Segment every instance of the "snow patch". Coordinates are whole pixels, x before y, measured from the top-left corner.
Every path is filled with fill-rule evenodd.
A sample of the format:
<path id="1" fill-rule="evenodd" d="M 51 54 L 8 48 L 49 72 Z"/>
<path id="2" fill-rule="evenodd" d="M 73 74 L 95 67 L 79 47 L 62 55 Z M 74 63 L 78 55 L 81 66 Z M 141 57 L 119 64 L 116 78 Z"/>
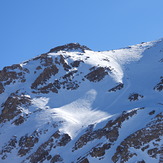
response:
<path id="1" fill-rule="evenodd" d="M 49 115 L 56 121 L 61 121 L 63 122 L 62 125 L 59 130 L 61 131 L 59 132 L 67 133 L 72 139 L 84 128 L 91 124 L 94 124 L 99 123 L 109 118 L 109 114 L 105 112 L 98 110 L 92 109 L 92 107 L 91 107 L 96 97 L 97 93 L 95 90 L 89 90 L 84 97 L 73 102 L 69 104 L 59 108 L 49 109 L 51 110 L 46 110 L 47 118 Z"/>
<path id="2" fill-rule="evenodd" d="M 41 97 L 39 98 L 35 98 L 32 100 L 32 104 L 38 108 L 42 109 L 46 109 L 47 108 L 46 105 L 48 104 L 49 100 L 50 99 L 45 97 Z"/>

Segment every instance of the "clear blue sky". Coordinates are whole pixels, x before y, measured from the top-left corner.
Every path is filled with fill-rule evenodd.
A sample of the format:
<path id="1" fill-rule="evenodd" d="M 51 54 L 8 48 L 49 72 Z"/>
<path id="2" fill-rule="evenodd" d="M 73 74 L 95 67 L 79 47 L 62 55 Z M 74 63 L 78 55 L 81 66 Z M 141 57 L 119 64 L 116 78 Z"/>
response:
<path id="1" fill-rule="evenodd" d="M 163 37 L 163 0 L 0 0 L 0 69 L 5 66 L 21 62 L 22 61 L 27 60 L 35 56 L 48 51 L 55 46 L 61 45 L 72 42 L 78 42 L 87 46 L 93 50 L 106 50 L 119 48 L 145 41 L 155 40 Z"/>

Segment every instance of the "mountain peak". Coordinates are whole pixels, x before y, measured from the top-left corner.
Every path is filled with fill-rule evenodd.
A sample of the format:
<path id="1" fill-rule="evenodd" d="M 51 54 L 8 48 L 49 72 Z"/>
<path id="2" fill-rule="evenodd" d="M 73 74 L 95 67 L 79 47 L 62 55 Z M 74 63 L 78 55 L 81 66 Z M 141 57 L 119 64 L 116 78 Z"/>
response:
<path id="1" fill-rule="evenodd" d="M 51 49 L 49 52 L 49 53 L 61 51 L 79 51 L 84 52 L 84 50 L 92 50 L 90 49 L 86 46 L 85 45 L 81 45 L 78 43 L 70 43 L 68 44 L 67 44 L 59 46 L 56 47 Z"/>
<path id="2" fill-rule="evenodd" d="M 28 61 L 3 68 L 0 73 L 0 162 L 7 163 L 21 162 L 26 163 L 31 162 L 54 163 L 58 162 L 71 163 L 99 163 L 114 162 L 129 163 L 133 162 L 138 163 L 157 163 L 162 161 L 162 156 L 163 132 L 162 128 L 163 124 L 163 104 L 162 100 L 163 94 L 163 76 L 162 72 L 163 66 L 163 41 L 159 41 L 147 42 L 115 50 L 97 52 L 88 50 L 90 49 L 77 43 L 72 43 L 54 48 L 48 53 L 42 54 Z"/>

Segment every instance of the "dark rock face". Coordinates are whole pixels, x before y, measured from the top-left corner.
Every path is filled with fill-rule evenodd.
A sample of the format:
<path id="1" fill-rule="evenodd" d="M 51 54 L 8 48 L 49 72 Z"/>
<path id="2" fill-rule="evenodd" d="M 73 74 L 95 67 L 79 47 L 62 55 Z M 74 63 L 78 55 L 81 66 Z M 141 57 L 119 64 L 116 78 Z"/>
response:
<path id="1" fill-rule="evenodd" d="M 49 55 L 48 57 L 48 53 L 45 53 L 33 59 L 34 60 L 40 60 L 40 63 L 41 65 L 47 67 L 45 66 L 49 66 L 53 64 L 53 60 Z M 37 69 L 41 69 L 41 67 L 37 67 Z"/>
<path id="2" fill-rule="evenodd" d="M 73 67 L 79 67 L 80 63 L 84 63 L 84 61 L 80 60 L 78 60 L 71 63 L 72 68 Z"/>
<path id="3" fill-rule="evenodd" d="M 24 116 L 19 116 L 19 118 L 14 121 L 13 124 L 17 125 L 17 126 L 23 123 L 25 120 Z"/>
<path id="4" fill-rule="evenodd" d="M 62 64 L 65 71 L 69 71 L 70 68 L 71 70 L 71 66 L 69 65 L 68 64 L 65 60 L 64 56 L 62 55 L 60 55 L 59 63 L 57 64 Z M 56 62 L 57 62 L 57 61 L 56 60 Z"/>
<path id="5" fill-rule="evenodd" d="M 79 51 L 84 52 L 84 50 L 90 50 L 88 47 L 81 45 L 78 43 L 72 43 L 68 44 L 61 46 L 56 47 L 50 50 L 49 53 L 61 51 Z"/>
<path id="6" fill-rule="evenodd" d="M 58 155 L 53 156 L 53 157 L 49 154 L 53 147 L 54 148 L 55 148 L 59 146 L 62 147 L 62 146 L 66 146 L 67 144 L 71 139 L 69 135 L 67 134 L 65 134 L 61 135 L 58 130 L 57 132 L 56 132 L 45 142 L 41 145 L 40 145 L 36 151 L 37 152 L 35 152 L 26 159 L 33 163 L 38 162 L 42 162 L 46 160 L 51 160 L 51 162 L 60 161 L 63 159 Z"/>
<path id="7" fill-rule="evenodd" d="M 5 88 L 4 88 L 2 83 L 0 83 L 0 94 L 2 94 L 4 92 Z"/>
<path id="8" fill-rule="evenodd" d="M 5 122 L 3 121 L 8 121 L 12 119 L 17 116 L 17 115 L 21 113 L 21 109 L 20 111 L 19 106 L 29 106 L 31 102 L 29 97 L 21 95 L 22 96 L 19 96 L 15 94 L 11 94 L 7 99 L 5 103 L 3 104 L 2 105 L 2 112 L 0 116 L 0 123 Z"/>
<path id="9" fill-rule="evenodd" d="M 21 157 L 27 154 L 32 148 L 39 140 L 38 134 L 36 131 L 34 132 L 29 136 L 27 135 L 21 137 L 19 141 L 19 146 L 20 148 L 18 152 L 18 155 Z"/>
<path id="10" fill-rule="evenodd" d="M 107 73 L 108 69 L 110 72 L 110 69 L 108 68 L 100 67 L 96 67 L 98 68 L 93 68 L 93 71 L 92 71 L 85 76 L 85 79 L 86 77 L 89 81 L 94 82 L 98 82 L 103 79 L 107 74 L 108 76 L 108 71 Z"/>
<path id="11" fill-rule="evenodd" d="M 23 68 L 18 64 L 17 64 L 10 66 L 6 67 L 2 68 L 4 69 L 0 71 L 0 83 L 1 81 L 0 88 L 0 92 L 3 92 L 2 82 L 4 85 L 8 85 L 12 83 L 15 83 L 16 81 L 17 80 L 21 82 L 25 82 L 26 81 L 25 76 L 26 73 L 29 73 L 29 70 L 25 68 Z M 16 72 L 16 70 L 18 71 L 20 72 Z"/>
<path id="12" fill-rule="evenodd" d="M 53 157 L 50 162 L 51 163 L 53 163 L 62 162 L 63 160 L 60 155 L 57 155 L 53 156 Z"/>
<path id="13" fill-rule="evenodd" d="M 114 87 L 107 91 L 112 92 L 117 92 L 115 91 L 120 90 L 125 86 L 123 85 L 125 84 L 122 83 L 118 84 L 118 85 Z"/>
<path id="14" fill-rule="evenodd" d="M 10 152 L 16 147 L 17 141 L 17 137 L 15 136 L 13 136 L 10 140 L 2 149 L 1 151 L 0 149 L 0 153 L 2 160 L 6 159 L 8 153 L 12 153 Z"/>
<path id="15" fill-rule="evenodd" d="M 71 71 L 68 73 L 58 80 L 59 79 L 55 79 L 54 82 L 50 83 L 46 85 L 46 82 L 47 83 L 49 77 L 48 76 L 50 75 L 47 75 L 47 78 L 42 77 L 43 76 L 45 75 L 46 76 L 43 71 L 43 73 L 41 73 L 41 74 L 35 81 L 32 85 L 31 87 L 37 91 L 33 91 L 33 93 L 50 93 L 48 92 L 58 93 L 58 90 L 62 87 L 64 89 L 70 90 L 74 90 L 78 88 L 80 83 L 75 80 L 73 81 L 74 76 L 77 71 Z M 39 87 L 41 84 L 42 82 L 43 84 L 44 82 L 45 86 Z M 48 74 L 50 73 L 48 69 L 47 69 Z M 40 79 L 44 78 L 43 79 L 43 80 Z M 47 81 L 45 80 L 47 79 Z"/>
<path id="16" fill-rule="evenodd" d="M 163 120 L 162 122 L 163 117 L 163 113 L 159 113 L 161 114 L 156 115 L 150 123 L 146 125 L 146 127 L 142 129 L 137 131 L 129 136 L 117 147 L 116 152 L 112 158 L 113 162 L 115 163 L 119 161 L 119 159 L 121 163 L 124 163 L 128 161 L 131 157 L 138 155 L 135 153 L 130 151 L 129 148 L 132 147 L 137 149 L 141 149 L 142 151 L 146 150 L 148 155 L 150 155 L 150 157 L 154 157 L 154 158 L 161 153 L 161 150 L 159 146 L 158 148 L 157 142 L 161 137 L 163 134 L 162 125 L 163 127 Z M 154 147 L 155 146 L 156 146 L 155 148 L 147 150 L 150 146 L 148 144 L 153 141 L 155 141 Z M 145 149 L 143 146 L 145 146 L 146 145 Z"/>
<path id="17" fill-rule="evenodd" d="M 94 158 L 99 157 L 106 155 L 105 154 L 105 150 L 109 149 L 111 146 L 111 144 L 107 143 L 109 144 L 105 144 L 101 146 L 103 147 L 94 147 L 90 152 L 91 157 L 96 157 Z"/>
<path id="18" fill-rule="evenodd" d="M 136 101 L 144 97 L 144 96 L 137 93 L 134 93 L 130 94 L 131 95 L 127 98 L 131 101 Z"/>
<path id="19" fill-rule="evenodd" d="M 163 77 L 160 77 L 160 81 L 154 88 L 154 90 L 161 91 L 163 90 Z"/>
<path id="20" fill-rule="evenodd" d="M 49 66 L 49 65 L 45 68 L 44 69 L 41 74 L 37 77 L 35 81 L 32 83 L 31 87 L 33 90 L 34 88 L 33 93 L 42 93 L 46 94 L 50 92 L 57 93 L 58 93 L 59 89 L 61 88 L 69 90 L 74 90 L 78 88 L 80 83 L 75 80 L 73 80 L 73 79 L 75 75 L 78 71 L 76 70 L 71 70 L 71 68 L 77 66 L 79 66 L 80 62 L 72 62 L 72 67 L 68 64 L 65 59 L 63 55 L 60 55 L 54 59 L 55 65 L 53 64 Z M 62 65 L 64 70 L 66 71 L 65 75 L 59 78 L 55 78 L 55 80 L 50 82 L 49 81 L 50 78 L 54 78 L 55 75 L 59 72 L 59 68 L 56 66 L 60 66 L 58 65 Z M 38 70 L 39 70 L 43 69 L 40 67 L 35 68 Z M 47 56 L 46 54 L 45 56 Z M 47 61 L 47 59 L 45 60 Z M 47 62 L 46 63 L 47 66 Z M 39 58 L 40 60 L 40 57 Z"/>
<path id="21" fill-rule="evenodd" d="M 79 163 L 89 163 L 88 159 L 86 158 L 83 159 L 83 158 L 80 160 L 76 162 Z"/>
<path id="22" fill-rule="evenodd" d="M 51 79 L 49 78 L 53 75 L 56 75 L 58 72 L 59 71 L 57 67 L 55 66 L 57 65 L 52 65 L 52 66 L 45 68 L 43 71 L 37 78 L 34 82 L 33 84 L 32 82 L 31 88 L 33 89 L 37 89 L 39 85 L 41 85 L 45 84 L 48 79 Z"/>

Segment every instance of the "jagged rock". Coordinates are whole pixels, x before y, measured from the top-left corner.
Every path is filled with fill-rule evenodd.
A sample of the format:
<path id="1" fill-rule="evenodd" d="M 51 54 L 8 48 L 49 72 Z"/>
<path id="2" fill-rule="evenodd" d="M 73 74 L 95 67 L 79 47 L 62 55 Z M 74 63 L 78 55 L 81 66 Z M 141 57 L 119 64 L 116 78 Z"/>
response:
<path id="1" fill-rule="evenodd" d="M 66 88 L 68 90 L 76 90 L 79 86 L 77 82 L 78 81 L 73 81 L 75 82 L 64 82 L 64 87 L 62 88 Z"/>
<path id="2" fill-rule="evenodd" d="M 51 163 L 62 162 L 63 160 L 60 155 L 57 155 L 53 156 L 53 157 L 50 162 Z"/>
<path id="3" fill-rule="evenodd" d="M 25 76 L 26 73 L 29 73 L 29 70 L 25 68 L 23 68 L 18 64 L 17 64 L 10 66 L 6 67 L 2 68 L 4 69 L 0 71 L 0 82 L 3 82 L 5 86 L 6 85 L 9 85 L 11 83 L 15 83 L 17 79 L 18 80 L 21 82 L 25 82 L 26 81 Z M 17 72 L 13 70 L 17 70 L 16 69 L 20 71 L 18 72 Z"/>
<path id="4" fill-rule="evenodd" d="M 149 111 L 149 115 L 151 115 L 155 114 L 155 110 L 154 110 L 150 112 Z"/>
<path id="5" fill-rule="evenodd" d="M 2 155 L 2 159 L 4 160 L 7 156 L 7 153 L 11 153 L 12 150 L 16 147 L 17 141 L 17 137 L 15 136 L 13 136 L 3 148 L 2 146 L 2 149 L 0 151 L 0 155 Z"/>
<path id="6" fill-rule="evenodd" d="M 64 56 L 62 55 L 60 55 L 59 64 L 62 64 L 65 71 L 69 71 L 70 68 L 71 70 L 71 68 L 65 60 Z"/>
<path id="7" fill-rule="evenodd" d="M 59 70 L 58 69 L 56 66 L 57 65 L 52 65 L 52 66 L 45 68 L 43 71 L 37 78 L 34 82 L 33 84 L 32 82 L 31 88 L 33 89 L 37 89 L 39 85 L 41 85 L 45 84 L 48 79 L 50 79 L 51 76 L 53 75 L 53 76 L 57 74 Z"/>
<path id="8" fill-rule="evenodd" d="M 17 125 L 17 126 L 21 124 L 25 121 L 25 118 L 23 116 L 19 116 L 19 118 L 14 121 L 13 124 Z"/>
<path id="9" fill-rule="evenodd" d="M 78 60 L 71 63 L 72 68 L 73 67 L 79 67 L 80 63 L 84 63 L 84 61 L 80 60 Z"/>
<path id="10" fill-rule="evenodd" d="M 78 43 L 71 43 L 61 46 L 56 47 L 50 50 L 49 53 L 51 53 L 61 51 L 79 51 L 84 52 L 86 50 L 91 50 L 89 48 L 83 45 L 81 45 Z"/>
<path id="11" fill-rule="evenodd" d="M 36 69 L 37 70 L 39 70 L 43 68 L 41 66 L 37 66 Z"/>
<path id="12" fill-rule="evenodd" d="M 65 134 L 61 135 L 57 130 L 48 140 L 41 145 L 40 145 L 36 151 L 37 152 L 35 152 L 26 159 L 30 161 L 31 162 L 43 162 L 45 160 L 49 160 L 49 158 L 53 158 L 49 154 L 52 149 L 53 148 L 57 148 L 55 147 L 59 146 L 61 147 L 66 145 L 71 139 L 69 135 L 67 134 Z"/>
<path id="13" fill-rule="evenodd" d="M 107 91 L 112 92 L 117 92 L 115 91 L 120 90 L 125 86 L 123 85 L 125 84 L 122 83 L 118 84 L 118 85 L 114 87 Z"/>
<path id="14" fill-rule="evenodd" d="M 62 87 L 64 88 L 62 89 L 73 90 L 78 89 L 79 85 L 77 81 L 72 81 L 74 77 L 77 72 L 77 70 L 70 71 L 66 74 L 63 76 L 62 77 L 60 80 L 56 79 L 55 80 L 53 83 L 50 83 L 44 86 L 40 87 L 38 86 L 44 83 L 42 82 L 46 83 L 47 80 L 51 74 L 49 70 L 49 68 L 46 68 L 35 81 L 32 85 L 31 87 L 34 89 L 36 89 L 36 91 L 32 93 L 50 93 L 48 92 L 58 93 L 58 90 Z M 47 72 L 47 76 L 46 74 Z M 50 73 L 50 75 L 48 74 Z"/>
<path id="15" fill-rule="evenodd" d="M 97 67 L 96 69 L 86 75 L 85 78 L 87 78 L 89 81 L 94 82 L 98 82 L 103 79 L 107 74 L 108 76 L 108 72 L 106 72 L 111 70 L 108 68 L 101 67 Z"/>
<path id="16" fill-rule="evenodd" d="M 137 154 L 130 151 L 130 147 L 132 147 L 138 149 L 139 149 L 146 144 L 148 144 L 152 141 L 157 141 L 163 134 L 162 125 L 163 127 L 163 120 L 162 122 L 163 117 L 163 113 L 159 113 L 161 114 L 156 115 L 150 123 L 146 125 L 146 127 L 137 131 L 129 136 L 121 142 L 121 144 L 117 147 L 116 152 L 112 158 L 112 159 L 114 163 L 118 162 L 119 159 L 121 163 L 125 163 L 126 162 L 135 155 L 137 155 Z M 153 157 L 155 157 L 161 153 L 161 149 L 159 148 L 155 148 L 148 150 L 148 152 L 147 153 Z M 145 149 L 142 149 L 143 151 L 149 147 L 148 145 Z"/>
<path id="17" fill-rule="evenodd" d="M 135 101 L 140 99 L 144 97 L 144 96 L 141 95 L 137 93 L 131 93 L 133 94 L 129 94 L 131 95 L 127 98 L 131 101 Z"/>
<path id="18" fill-rule="evenodd" d="M 2 112 L 0 116 L 0 123 L 5 122 L 3 121 L 8 121 L 12 119 L 22 112 L 20 108 L 19 107 L 19 106 L 23 106 L 22 105 L 27 107 L 28 106 L 31 104 L 31 99 L 29 97 L 22 95 L 19 96 L 15 94 L 11 94 L 7 99 L 3 105 L 2 103 Z"/>
<path id="19" fill-rule="evenodd" d="M 49 55 L 48 57 L 48 53 L 45 53 L 33 59 L 35 61 L 36 60 L 40 60 L 40 64 L 43 66 L 49 66 L 53 64 L 53 60 Z M 39 68 L 37 67 L 39 70 L 40 68 L 39 66 Z"/>
<path id="20" fill-rule="evenodd" d="M 143 160 L 141 161 L 137 161 L 137 163 L 145 163 L 145 161 Z"/>
<path id="21" fill-rule="evenodd" d="M 105 150 L 109 149 L 111 146 L 111 144 L 105 144 L 101 147 L 94 147 L 91 151 L 90 153 L 91 157 L 100 157 L 105 155 Z"/>
<path id="22" fill-rule="evenodd" d="M 63 76 L 62 78 L 67 80 L 65 81 L 72 81 L 73 76 L 75 76 L 73 75 L 79 71 L 75 70 L 73 71 L 71 71 Z"/>
<path id="23" fill-rule="evenodd" d="M 78 163 L 89 163 L 88 159 L 86 158 L 82 160 L 77 162 Z"/>
<path id="24" fill-rule="evenodd" d="M 163 90 L 163 77 L 161 77 L 160 80 L 161 80 L 154 88 L 154 90 L 161 91 Z"/>
<path id="25" fill-rule="evenodd" d="M 21 157 L 27 154 L 32 148 L 39 140 L 38 135 L 37 137 L 37 132 L 34 132 L 33 134 L 29 136 L 27 135 L 21 137 L 19 141 L 19 144 L 20 148 L 18 152 L 18 155 Z"/>
<path id="26" fill-rule="evenodd" d="M 2 83 L 0 83 L 0 94 L 2 94 L 4 92 L 5 88 L 4 88 Z"/>

